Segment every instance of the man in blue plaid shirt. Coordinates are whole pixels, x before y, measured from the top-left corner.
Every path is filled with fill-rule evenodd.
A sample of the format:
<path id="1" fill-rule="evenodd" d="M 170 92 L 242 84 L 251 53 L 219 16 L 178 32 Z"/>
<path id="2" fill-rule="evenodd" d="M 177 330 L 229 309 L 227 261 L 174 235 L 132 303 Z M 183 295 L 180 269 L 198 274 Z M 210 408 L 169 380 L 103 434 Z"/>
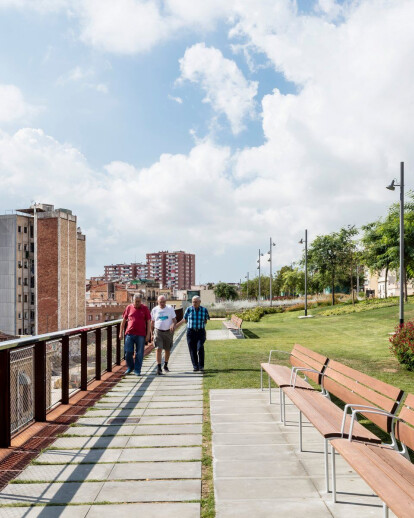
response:
<path id="1" fill-rule="evenodd" d="M 192 298 L 192 305 L 186 309 L 183 319 L 177 326 L 186 321 L 187 323 L 187 341 L 194 372 L 200 371 L 204 372 L 204 343 L 206 339 L 206 334 L 205 325 L 210 318 L 207 309 L 201 306 L 201 301 L 200 297 L 196 296 Z"/>

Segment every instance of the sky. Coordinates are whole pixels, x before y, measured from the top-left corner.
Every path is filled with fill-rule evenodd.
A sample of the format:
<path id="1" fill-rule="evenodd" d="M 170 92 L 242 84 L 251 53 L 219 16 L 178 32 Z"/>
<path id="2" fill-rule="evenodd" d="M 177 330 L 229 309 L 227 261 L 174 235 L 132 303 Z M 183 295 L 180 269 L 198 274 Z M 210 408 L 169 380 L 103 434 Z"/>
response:
<path id="1" fill-rule="evenodd" d="M 391 203 L 398 201 L 398 193 L 384 189 L 399 173 L 400 161 L 405 161 L 406 189 L 413 188 L 414 138 L 414 61 L 413 0 L 133 0 L 0 0 L 0 213 L 28 206 L 34 201 L 71 209 L 87 239 L 87 275 L 101 275 L 105 264 L 145 260 L 146 252 L 181 249 L 196 254 L 196 282 L 236 281 L 256 275 L 258 249 L 268 252 L 270 235 L 276 243 L 273 258 L 274 269 L 301 259 L 302 249 L 298 242 L 308 228 L 309 240 L 349 224 L 359 226 L 383 216 Z M 266 255 L 262 258 L 263 273 L 269 272 Z"/>

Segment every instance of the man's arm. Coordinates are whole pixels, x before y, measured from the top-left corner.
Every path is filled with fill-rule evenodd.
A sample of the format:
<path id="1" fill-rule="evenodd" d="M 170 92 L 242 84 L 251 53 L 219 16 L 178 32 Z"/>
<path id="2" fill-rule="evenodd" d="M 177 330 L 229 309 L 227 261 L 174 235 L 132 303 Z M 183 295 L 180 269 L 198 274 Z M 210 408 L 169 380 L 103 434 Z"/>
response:
<path id="1" fill-rule="evenodd" d="M 124 331 L 127 320 L 128 319 L 124 318 L 123 319 L 121 323 L 120 329 L 119 338 L 122 339 L 124 335 Z"/>
<path id="2" fill-rule="evenodd" d="M 172 320 L 172 325 L 170 327 L 170 331 L 174 332 L 174 331 L 177 327 L 177 320 L 178 319 L 174 318 Z"/>
<path id="3" fill-rule="evenodd" d="M 146 341 L 149 342 L 151 337 L 151 320 L 149 319 L 146 324 Z"/>

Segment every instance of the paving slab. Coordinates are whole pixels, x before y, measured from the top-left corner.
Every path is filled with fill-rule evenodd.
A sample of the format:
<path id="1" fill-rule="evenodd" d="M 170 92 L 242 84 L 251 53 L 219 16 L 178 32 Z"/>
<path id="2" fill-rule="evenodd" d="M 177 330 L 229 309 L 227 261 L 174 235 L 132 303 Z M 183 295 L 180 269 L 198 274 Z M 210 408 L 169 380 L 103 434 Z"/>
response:
<path id="1" fill-rule="evenodd" d="M 201 447 L 172 447 L 174 448 L 166 447 L 163 448 L 147 448 L 125 449 L 121 450 L 121 454 L 119 458 L 119 462 L 143 461 L 148 462 L 177 461 L 201 460 Z"/>
<path id="2" fill-rule="evenodd" d="M 94 426 L 80 425 L 76 424 L 77 425 L 69 427 L 67 431 L 62 434 L 63 437 L 72 436 L 86 436 L 90 437 L 95 436 L 111 436 L 130 435 L 134 433 L 135 425 L 113 426 Z"/>
<path id="3" fill-rule="evenodd" d="M 69 481 L 98 480 L 106 481 L 107 480 L 115 464 L 94 464 L 96 465 L 82 464 L 79 465 L 73 464 L 67 465 L 30 465 L 18 476 L 16 480 L 23 481 L 50 481 L 48 482 L 58 481 L 62 482 Z"/>
<path id="4" fill-rule="evenodd" d="M 201 484 L 200 480 L 155 480 L 151 481 L 134 481 L 108 482 L 104 483 L 99 494 L 96 498 L 95 502 L 167 502 L 178 502 L 195 500 L 199 500 L 201 496 Z"/>
<path id="5" fill-rule="evenodd" d="M 177 408 L 173 407 L 167 408 L 152 408 L 146 409 L 144 415 L 147 416 L 165 416 L 182 415 L 180 416 L 189 415 L 201 415 L 203 412 L 203 408 L 201 404 L 197 407 L 185 407 Z"/>
<path id="6" fill-rule="evenodd" d="M 201 462 L 167 462 L 142 462 L 123 464 L 115 464 L 110 474 L 109 480 L 121 479 L 122 480 L 129 480 L 170 479 L 201 479 Z"/>
<path id="7" fill-rule="evenodd" d="M 104 482 L 96 482 L 78 483 L 73 482 L 69 483 L 9 484 L 0 492 L 0 504 L 7 504 L 68 504 L 87 503 L 94 502 L 104 485 Z"/>
<path id="8" fill-rule="evenodd" d="M 187 446 L 200 446 L 202 443 L 202 434 L 196 434 L 190 435 L 186 434 L 182 434 L 178 435 L 157 435 L 137 436 L 133 436 L 129 438 L 127 445 L 128 448 L 142 447 L 146 447 Z"/>
<path id="9" fill-rule="evenodd" d="M 22 507 L 0 508 L 0 518 L 85 518 L 90 508 L 90 505 L 77 505 L 75 506 L 69 506 L 65 507 L 59 506 L 38 506 L 29 508 L 27 507 Z"/>
<path id="10" fill-rule="evenodd" d="M 95 437 L 62 437 L 55 440 L 49 448 L 68 449 L 95 448 L 117 448 L 124 447 L 128 444 L 129 436 L 120 436 L 110 437 L 102 436 L 98 437 L 94 436 Z"/>
<path id="11" fill-rule="evenodd" d="M 111 463 L 119 461 L 122 449 L 81 449 L 79 450 L 48 450 L 41 454 L 36 458 L 36 462 L 42 464 L 57 464 L 80 463 L 98 463 L 109 462 Z"/>
<path id="12" fill-rule="evenodd" d="M 287 517 L 292 518 L 332 518 L 331 514 L 324 503 L 315 499 L 313 500 L 297 498 L 293 500 L 285 500 L 279 499 L 276 504 L 275 500 L 267 500 L 263 499 L 259 501 L 253 500 L 227 500 L 222 502 L 216 503 L 216 518 L 268 518 L 277 516 L 281 518 Z"/>
<path id="13" fill-rule="evenodd" d="M 199 518 L 200 514 L 200 504 L 194 503 L 140 503 L 138 504 L 116 505 L 116 504 L 105 506 L 91 506 L 88 514 L 88 518 L 112 518 L 115 516 L 122 518 L 136 518 L 140 517 L 147 518 Z"/>

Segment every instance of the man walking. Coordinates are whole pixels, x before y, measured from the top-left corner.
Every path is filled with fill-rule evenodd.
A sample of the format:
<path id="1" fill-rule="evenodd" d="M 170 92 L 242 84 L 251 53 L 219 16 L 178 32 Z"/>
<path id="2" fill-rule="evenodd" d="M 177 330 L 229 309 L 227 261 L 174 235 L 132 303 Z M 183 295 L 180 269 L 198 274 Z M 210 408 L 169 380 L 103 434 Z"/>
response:
<path id="1" fill-rule="evenodd" d="M 207 322 L 210 318 L 207 309 L 201 305 L 201 298 L 195 295 L 192 299 L 192 305 L 186 309 L 183 319 L 176 327 L 187 321 L 187 341 L 194 372 L 200 371 L 204 372 L 204 343 L 206 339 L 206 332 L 205 327 Z"/>
<path id="2" fill-rule="evenodd" d="M 164 370 L 169 373 L 168 362 L 173 342 L 174 329 L 177 323 L 175 309 L 171 306 L 166 304 L 166 300 L 165 296 L 161 295 L 158 298 L 158 305 L 153 308 L 151 312 L 151 327 L 153 334 L 153 341 L 156 348 L 157 372 L 158 375 L 162 375 L 161 363 L 162 361 L 162 349 L 164 349 Z"/>
<path id="3" fill-rule="evenodd" d="M 151 316 L 148 307 L 142 304 L 141 295 L 135 294 L 133 298 L 133 303 L 127 306 L 123 314 L 123 318 L 120 329 L 120 339 L 122 339 L 126 325 L 126 333 L 124 346 L 125 356 L 127 367 L 125 374 L 130 374 L 133 370 L 135 375 L 140 376 L 144 355 L 145 342 L 150 340 L 151 326 Z M 135 363 L 133 358 L 134 352 L 135 347 Z"/>

